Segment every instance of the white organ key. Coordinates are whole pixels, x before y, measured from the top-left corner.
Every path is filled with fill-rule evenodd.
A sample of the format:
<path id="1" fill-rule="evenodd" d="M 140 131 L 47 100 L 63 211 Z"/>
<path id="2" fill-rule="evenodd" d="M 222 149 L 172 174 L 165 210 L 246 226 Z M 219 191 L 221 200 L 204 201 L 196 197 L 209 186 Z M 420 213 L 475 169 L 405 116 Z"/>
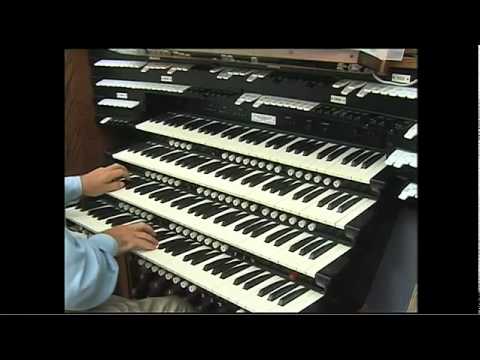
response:
<path id="1" fill-rule="evenodd" d="M 280 225 L 255 238 L 250 237 L 250 234 L 244 234 L 240 231 L 234 231 L 236 225 L 259 217 L 252 215 L 248 215 L 240 220 L 227 226 L 223 226 L 214 222 L 215 218 L 219 217 L 232 211 L 232 209 L 228 209 L 212 217 L 205 219 L 188 212 L 188 208 L 197 206 L 200 204 L 210 202 L 210 200 L 206 200 L 192 205 L 181 210 L 173 208 L 169 205 L 173 200 L 168 202 L 162 203 L 148 197 L 148 194 L 142 195 L 136 193 L 131 189 L 123 189 L 110 193 L 110 195 L 122 201 L 137 204 L 142 204 L 142 208 L 147 211 L 197 231 L 201 232 L 207 236 L 210 236 L 230 245 L 264 258 L 273 262 L 283 265 L 276 254 L 276 247 L 271 243 L 264 242 L 267 236 L 281 229 L 287 228 L 287 226 Z"/>
<path id="2" fill-rule="evenodd" d="M 328 142 L 308 156 L 285 151 L 289 145 L 305 139 L 304 137 L 295 137 L 288 143 L 278 149 L 271 147 L 267 148 L 265 145 L 269 141 L 284 135 L 280 133 L 272 133 L 271 137 L 258 145 L 250 144 L 238 141 L 240 137 L 259 129 L 252 129 L 232 139 L 222 138 L 221 135 L 232 129 L 241 126 L 235 125 L 214 136 L 191 131 L 179 127 L 177 128 L 149 121 L 146 121 L 137 125 L 136 128 L 141 130 L 209 146 L 249 156 L 258 157 L 268 160 L 309 170 L 319 172 L 344 178 L 363 183 L 367 183 L 386 166 L 382 160 L 378 160 L 375 164 L 366 169 L 360 167 L 342 166 L 336 166 L 336 161 L 327 161 L 326 157 L 322 159 L 317 159 L 317 155 L 328 147 L 336 144 Z"/>
<path id="3" fill-rule="evenodd" d="M 347 217 L 352 219 L 361 214 L 356 211 L 362 208 L 354 206 L 343 213 L 338 213 L 334 211 L 323 211 L 316 207 L 318 200 L 336 191 L 329 190 L 325 193 L 307 203 L 300 200 L 296 201 L 291 200 L 287 202 L 290 197 L 281 196 L 276 193 L 273 194 L 268 191 L 261 190 L 264 185 L 284 177 L 276 175 L 270 178 L 265 180 L 253 187 L 241 184 L 242 179 L 252 176 L 260 172 L 252 172 L 232 182 L 232 181 L 215 176 L 215 173 L 229 167 L 233 167 L 238 165 L 229 164 L 209 174 L 201 173 L 194 168 L 188 169 L 175 165 L 174 162 L 167 163 L 154 159 L 147 158 L 138 153 L 131 153 L 127 149 L 113 155 L 115 159 L 126 161 L 145 168 L 160 172 L 167 175 L 177 177 L 196 184 L 214 189 L 218 191 L 225 191 L 227 188 L 230 195 L 246 198 L 245 199 L 265 205 L 278 208 L 279 206 L 283 209 L 294 214 L 324 223 L 332 226 L 336 226 L 340 219 L 345 218 L 350 214 L 357 214 Z M 375 202 L 371 199 L 370 206 Z M 290 196 L 299 190 L 294 190 Z M 340 228 L 344 228 L 343 222 Z"/>

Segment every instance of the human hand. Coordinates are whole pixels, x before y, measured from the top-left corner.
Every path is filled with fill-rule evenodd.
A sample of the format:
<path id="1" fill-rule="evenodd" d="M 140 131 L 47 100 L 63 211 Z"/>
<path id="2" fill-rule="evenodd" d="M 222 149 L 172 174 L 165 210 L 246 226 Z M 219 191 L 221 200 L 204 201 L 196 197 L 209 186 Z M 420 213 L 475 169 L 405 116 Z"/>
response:
<path id="1" fill-rule="evenodd" d="M 135 223 L 133 224 L 116 226 L 104 232 L 114 238 L 118 244 L 118 255 L 133 250 L 151 250 L 156 249 L 158 242 L 155 238 L 156 235 L 153 229 L 148 225 L 144 223 Z"/>
<path id="2" fill-rule="evenodd" d="M 84 195 L 93 197 L 101 195 L 107 192 L 118 190 L 124 187 L 125 185 L 120 179 L 123 177 L 128 177 L 128 170 L 123 166 L 119 164 L 114 164 L 107 167 L 100 167 L 82 176 L 81 175 L 82 189 Z"/>

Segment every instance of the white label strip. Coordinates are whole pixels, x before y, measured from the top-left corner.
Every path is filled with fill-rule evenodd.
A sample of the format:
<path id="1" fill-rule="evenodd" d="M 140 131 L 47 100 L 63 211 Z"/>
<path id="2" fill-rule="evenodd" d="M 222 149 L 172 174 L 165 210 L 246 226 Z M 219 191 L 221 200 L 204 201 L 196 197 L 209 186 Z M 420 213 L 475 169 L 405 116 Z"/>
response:
<path id="1" fill-rule="evenodd" d="M 161 76 L 161 81 L 166 82 L 172 82 L 172 76 Z"/>
<path id="2" fill-rule="evenodd" d="M 411 140 L 417 136 L 417 124 L 415 124 L 404 134 L 404 138 Z"/>
<path id="3" fill-rule="evenodd" d="M 255 122 L 260 123 L 271 125 L 276 125 L 276 116 L 269 115 L 256 113 L 252 113 L 251 116 L 251 121 Z"/>
<path id="4" fill-rule="evenodd" d="M 109 99 L 104 99 L 99 102 L 96 104 L 103 106 L 110 106 L 115 107 L 126 108 L 131 109 L 139 105 L 140 101 L 129 100 Z"/>
<path id="5" fill-rule="evenodd" d="M 117 92 L 116 95 L 117 98 L 122 99 L 128 99 L 128 93 L 125 93 Z"/>
<path id="6" fill-rule="evenodd" d="M 104 124 L 111 120 L 113 118 L 111 117 L 107 117 L 103 118 L 100 122 L 100 124 Z"/>
<path id="7" fill-rule="evenodd" d="M 393 73 L 392 76 L 392 81 L 404 84 L 407 84 L 411 82 L 411 77 L 410 75 Z"/>
<path id="8" fill-rule="evenodd" d="M 103 79 L 96 83 L 96 86 L 109 87 L 114 87 L 134 89 L 150 90 L 171 92 L 182 93 L 191 86 L 184 85 L 170 84 L 150 82 L 132 81 L 125 80 L 107 79 Z"/>
<path id="9" fill-rule="evenodd" d="M 397 168 L 400 168 L 404 166 L 404 165 L 408 165 L 412 167 L 417 168 L 417 153 L 409 152 L 402 150 L 397 149 L 386 159 L 385 164 L 388 166 L 393 166 Z"/>
<path id="10" fill-rule="evenodd" d="M 341 104 L 345 105 L 346 103 L 346 98 L 345 96 L 331 95 L 330 102 L 334 103 Z"/>
<path id="11" fill-rule="evenodd" d="M 398 197 L 399 199 L 404 200 L 411 197 L 418 198 L 417 189 L 417 184 L 413 183 L 411 183 L 405 187 L 402 191 Z"/>
<path id="12" fill-rule="evenodd" d="M 94 65 L 94 66 L 103 67 L 111 67 L 130 68 L 139 68 L 143 67 L 146 63 L 145 61 L 139 61 L 117 60 L 111 60 L 104 59 L 97 61 Z"/>

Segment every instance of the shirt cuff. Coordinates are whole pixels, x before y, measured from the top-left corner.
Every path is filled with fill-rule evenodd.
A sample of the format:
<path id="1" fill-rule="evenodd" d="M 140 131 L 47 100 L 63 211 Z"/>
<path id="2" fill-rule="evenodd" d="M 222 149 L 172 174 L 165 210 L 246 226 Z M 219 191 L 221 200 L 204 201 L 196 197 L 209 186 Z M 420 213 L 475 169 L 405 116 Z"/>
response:
<path id="1" fill-rule="evenodd" d="M 79 176 L 75 176 L 72 180 L 74 188 L 73 191 L 75 198 L 77 198 L 81 197 L 83 190 L 82 186 L 81 177 Z"/>
<path id="2" fill-rule="evenodd" d="M 91 241 L 91 244 L 99 249 L 103 250 L 107 252 L 113 256 L 116 256 L 118 251 L 118 244 L 116 240 L 111 236 L 107 234 L 98 234 L 94 235 L 89 238 L 89 241 Z"/>

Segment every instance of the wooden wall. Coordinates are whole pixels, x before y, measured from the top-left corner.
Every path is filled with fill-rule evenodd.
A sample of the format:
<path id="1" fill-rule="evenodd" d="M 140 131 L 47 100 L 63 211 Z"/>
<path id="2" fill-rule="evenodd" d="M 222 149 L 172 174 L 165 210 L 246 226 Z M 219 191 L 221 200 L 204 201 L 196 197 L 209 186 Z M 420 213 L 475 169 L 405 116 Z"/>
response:
<path id="1" fill-rule="evenodd" d="M 95 121 L 95 111 L 94 96 L 90 74 L 90 69 L 88 61 L 88 50 L 77 49 L 79 50 L 65 50 L 65 147 L 64 151 L 65 157 L 65 176 L 76 175 L 85 173 L 103 164 L 105 150 L 109 147 L 109 143 L 108 138 L 103 130 L 96 126 Z"/>

